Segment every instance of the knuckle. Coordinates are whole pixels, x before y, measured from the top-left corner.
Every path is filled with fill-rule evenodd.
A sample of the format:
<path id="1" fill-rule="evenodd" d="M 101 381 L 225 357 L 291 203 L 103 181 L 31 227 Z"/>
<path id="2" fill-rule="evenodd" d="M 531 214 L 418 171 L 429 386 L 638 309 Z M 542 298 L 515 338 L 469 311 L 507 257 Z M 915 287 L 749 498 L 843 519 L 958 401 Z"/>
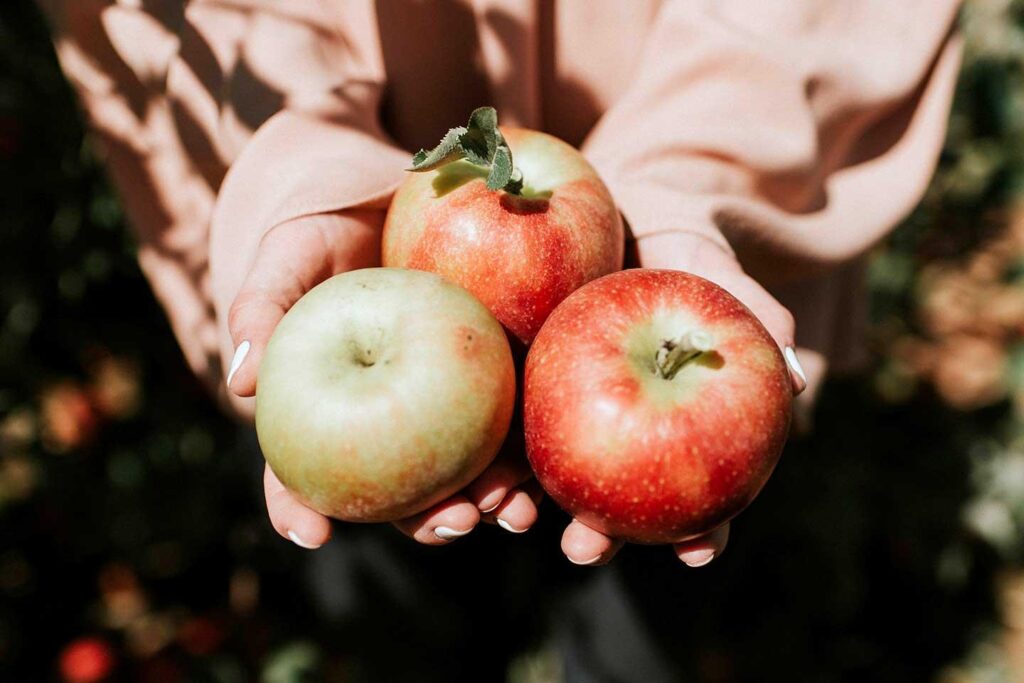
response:
<path id="1" fill-rule="evenodd" d="M 287 526 L 280 509 L 277 509 L 268 499 L 268 515 L 271 525 L 280 535 L 285 536 L 287 535 Z"/>
<path id="2" fill-rule="evenodd" d="M 773 298 L 769 298 L 759 315 L 763 324 L 768 329 L 781 345 L 793 344 L 796 324 L 792 313 Z"/>
<path id="3" fill-rule="evenodd" d="M 240 294 L 232 304 L 228 312 L 227 320 L 228 328 L 233 334 L 241 328 L 244 318 L 244 312 L 245 302 Z"/>
<path id="4" fill-rule="evenodd" d="M 785 333 L 788 337 L 792 337 L 795 332 L 796 323 L 795 318 L 791 312 L 780 304 L 778 305 L 779 312 L 779 319 L 778 323 L 781 331 Z"/>
<path id="5" fill-rule="evenodd" d="M 227 316 L 227 321 L 228 329 L 235 341 L 239 341 L 238 336 L 245 336 L 242 334 L 247 321 L 249 312 L 256 302 L 255 298 L 247 292 L 243 291 L 238 294 L 229 309 Z"/>

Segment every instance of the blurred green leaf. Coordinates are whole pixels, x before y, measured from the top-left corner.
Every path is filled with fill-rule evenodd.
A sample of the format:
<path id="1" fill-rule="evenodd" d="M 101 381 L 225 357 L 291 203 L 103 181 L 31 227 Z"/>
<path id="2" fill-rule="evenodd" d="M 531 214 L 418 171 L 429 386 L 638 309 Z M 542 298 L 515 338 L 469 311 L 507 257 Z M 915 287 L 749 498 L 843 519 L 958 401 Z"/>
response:
<path id="1" fill-rule="evenodd" d="M 307 642 L 289 643 L 272 654 L 263 669 L 261 679 L 262 683 L 312 683 L 319 680 L 318 671 L 320 664 L 320 655 L 315 645 Z"/>

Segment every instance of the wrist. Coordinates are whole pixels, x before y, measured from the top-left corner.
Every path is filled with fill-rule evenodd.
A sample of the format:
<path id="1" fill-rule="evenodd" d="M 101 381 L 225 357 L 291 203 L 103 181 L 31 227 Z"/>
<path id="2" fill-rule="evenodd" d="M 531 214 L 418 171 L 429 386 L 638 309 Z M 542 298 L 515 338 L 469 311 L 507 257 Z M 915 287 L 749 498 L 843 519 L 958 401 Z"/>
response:
<path id="1" fill-rule="evenodd" d="M 669 229 L 649 233 L 637 238 L 637 252 L 641 266 L 647 268 L 682 270 L 710 279 L 717 273 L 742 270 L 732 249 L 720 234 L 710 235 L 703 231 L 683 229 Z"/>
<path id="2" fill-rule="evenodd" d="M 715 247 L 732 258 L 736 259 L 736 253 L 724 236 L 718 230 L 711 229 L 667 228 L 665 229 L 649 231 L 635 237 L 638 245 L 647 240 L 660 240 L 662 244 L 673 243 L 696 245 L 706 243 Z"/>

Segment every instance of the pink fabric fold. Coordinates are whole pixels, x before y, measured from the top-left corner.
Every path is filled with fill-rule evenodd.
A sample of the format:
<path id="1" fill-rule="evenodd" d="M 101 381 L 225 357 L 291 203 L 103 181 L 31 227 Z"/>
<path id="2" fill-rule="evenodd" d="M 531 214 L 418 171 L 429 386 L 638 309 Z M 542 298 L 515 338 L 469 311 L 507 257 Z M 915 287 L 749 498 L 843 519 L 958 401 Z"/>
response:
<path id="1" fill-rule="evenodd" d="M 119 2 L 100 0 L 40 0 L 54 24 L 58 56 L 107 152 L 112 175 L 140 241 L 140 260 L 194 370 L 213 384 L 222 378 L 223 319 L 266 230 L 300 216 L 359 207 L 384 208 L 413 150 L 432 145 L 475 106 L 497 105 L 503 124 L 545 129 L 581 147 L 605 179 L 637 238 L 673 231 L 697 232 L 735 252 L 748 271 L 771 288 L 797 314 L 798 340 L 817 368 L 858 355 L 862 254 L 885 235 L 919 200 L 934 169 L 944 134 L 961 48 L 955 30 L 956 0 L 765 0 L 588 0 L 464 0 L 435 4 L 402 1 L 218 0 Z"/>

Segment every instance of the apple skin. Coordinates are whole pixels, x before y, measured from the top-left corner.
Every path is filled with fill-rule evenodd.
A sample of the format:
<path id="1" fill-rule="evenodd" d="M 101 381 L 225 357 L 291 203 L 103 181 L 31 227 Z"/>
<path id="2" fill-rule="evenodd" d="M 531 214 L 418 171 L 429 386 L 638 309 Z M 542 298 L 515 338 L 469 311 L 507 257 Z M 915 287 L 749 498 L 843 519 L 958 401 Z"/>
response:
<path id="1" fill-rule="evenodd" d="M 256 429 L 263 453 L 274 474 L 307 506 L 330 517 L 353 522 L 394 521 L 418 513 L 454 494 L 478 476 L 494 458 L 507 433 L 515 402 L 515 372 L 506 333 L 489 311 L 467 291 L 433 274 L 409 270 L 370 268 L 337 275 L 309 291 L 287 313 L 273 333 L 260 366 L 256 400 Z"/>
<path id="2" fill-rule="evenodd" d="M 516 167 L 522 171 L 525 185 L 521 196 L 486 189 L 485 170 L 461 160 L 428 173 L 409 173 L 393 198 L 383 229 L 383 265 L 433 271 L 471 291 L 517 339 L 529 345 L 552 310 L 567 296 L 584 283 L 623 267 L 624 226 L 609 192 L 593 168 L 575 148 L 552 136 L 531 130 L 502 128 L 502 133 L 511 148 Z"/>
<path id="3" fill-rule="evenodd" d="M 524 381 L 524 426 L 528 458 L 541 486 L 562 508 L 587 525 L 610 536 L 638 543 L 674 543 L 708 533 L 737 515 L 756 497 L 775 467 L 787 437 L 791 416 L 792 389 L 785 362 L 774 340 L 751 312 L 722 288 L 693 274 L 662 270 L 627 270 L 598 279 L 577 290 L 552 313 L 528 353 Z M 686 363 L 671 380 L 657 375 L 654 361 L 661 342 L 693 330 L 700 330 L 710 337 L 714 351 Z"/>

